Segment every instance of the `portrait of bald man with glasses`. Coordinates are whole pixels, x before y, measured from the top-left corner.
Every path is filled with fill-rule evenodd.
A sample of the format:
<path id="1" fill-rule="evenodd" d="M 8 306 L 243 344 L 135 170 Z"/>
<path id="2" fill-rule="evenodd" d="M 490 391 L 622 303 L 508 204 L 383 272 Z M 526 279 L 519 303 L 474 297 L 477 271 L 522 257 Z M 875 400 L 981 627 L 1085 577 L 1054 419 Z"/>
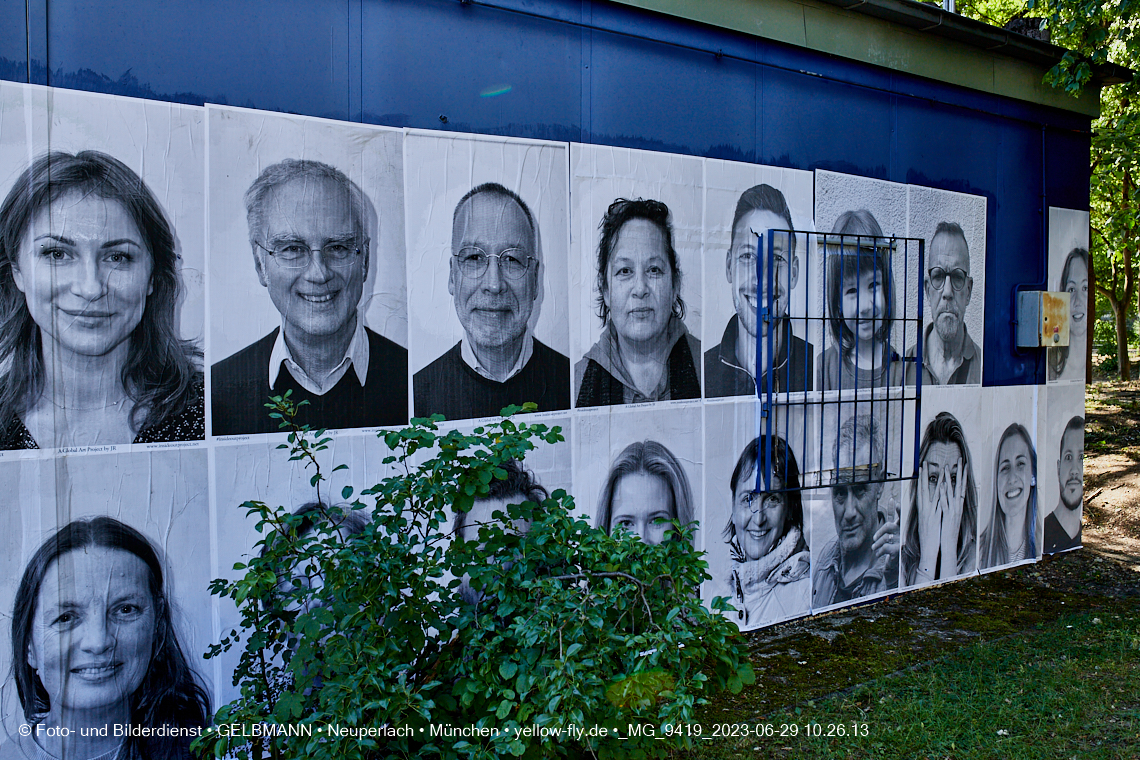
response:
<path id="1" fill-rule="evenodd" d="M 959 223 L 942 222 L 937 225 L 925 258 L 926 269 L 923 287 L 931 322 L 925 329 L 922 342 L 922 385 L 981 384 L 981 351 L 966 329 L 965 312 L 970 302 L 974 283 L 970 270 L 970 253 L 965 233 Z M 915 385 L 916 365 L 908 361 L 906 383 Z M 916 344 L 907 351 L 907 357 L 917 357 Z"/>
<path id="2" fill-rule="evenodd" d="M 265 404 L 269 396 L 292 391 L 293 402 L 308 402 L 299 408 L 298 423 L 329 429 L 399 425 L 407 422 L 407 350 L 364 326 L 360 305 L 370 266 L 371 242 L 368 230 L 376 214 L 362 190 L 340 170 L 319 161 L 287 159 L 265 168 L 245 194 L 246 216 L 255 272 L 280 316 L 281 327 L 211 367 L 213 435 L 278 432 L 279 420 L 269 418 Z"/>
<path id="3" fill-rule="evenodd" d="M 534 338 L 531 326 L 543 276 L 535 217 L 520 195 L 497 183 L 483 183 L 466 193 L 457 203 L 452 218 L 451 251 L 447 284 L 464 336 L 451 348 L 413 376 L 414 412 L 417 417 L 438 413 L 451 420 L 497 416 L 502 408 L 513 404 L 536 403 L 540 412 L 570 408 L 569 358 Z"/>

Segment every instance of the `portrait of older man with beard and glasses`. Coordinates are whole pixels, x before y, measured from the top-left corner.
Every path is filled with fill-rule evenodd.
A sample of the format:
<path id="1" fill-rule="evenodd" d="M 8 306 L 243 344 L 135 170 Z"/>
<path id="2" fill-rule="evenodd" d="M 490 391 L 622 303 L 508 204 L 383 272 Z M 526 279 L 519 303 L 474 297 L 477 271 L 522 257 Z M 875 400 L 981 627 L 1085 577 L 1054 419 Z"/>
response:
<path id="1" fill-rule="evenodd" d="M 981 351 L 968 333 L 964 319 L 972 295 L 973 281 L 970 271 L 970 253 L 965 233 L 959 224 L 952 222 L 940 222 L 935 230 L 926 258 L 926 270 L 923 288 L 931 320 L 924 333 L 922 341 L 922 385 L 980 384 L 981 379 Z M 908 362 L 906 382 L 912 385 L 916 382 L 916 364 Z M 907 350 L 907 357 L 917 357 L 916 345 Z"/>

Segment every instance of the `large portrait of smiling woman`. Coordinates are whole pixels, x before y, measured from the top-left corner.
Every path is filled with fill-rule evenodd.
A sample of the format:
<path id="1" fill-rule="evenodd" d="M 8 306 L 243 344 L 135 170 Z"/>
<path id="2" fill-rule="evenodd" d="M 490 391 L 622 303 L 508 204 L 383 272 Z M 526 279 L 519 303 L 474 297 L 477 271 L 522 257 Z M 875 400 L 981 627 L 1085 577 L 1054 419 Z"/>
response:
<path id="1" fill-rule="evenodd" d="M 49 103 L 42 88 L 4 86 L 3 111 L 22 111 L 21 118 L 7 118 L 0 149 L 3 184 L 0 221 L 0 448 L 48 448 L 196 440 L 204 438 L 204 389 L 200 349 L 201 313 L 200 287 L 202 167 L 190 151 L 175 149 L 160 157 L 151 143 L 155 133 L 168 135 L 170 143 L 201 148 L 202 116 L 189 109 L 131 102 L 109 109 L 110 99 L 78 93 L 56 93 Z M 146 144 L 133 143 L 134 126 L 145 121 L 151 133 Z M 39 129 L 49 118 L 53 125 L 50 146 Z M 93 136 L 85 128 L 98 121 L 109 122 Z M 133 125 L 131 129 L 113 130 L 120 121 Z M 188 239 L 180 237 L 180 227 L 190 230 Z M 77 117 L 81 112 L 91 121 L 84 125 Z"/>
<path id="2" fill-rule="evenodd" d="M 0 529 L 9 541 L 0 561 L 0 607 L 11 635 L 0 649 L 0 758 L 189 758 L 188 744 L 207 726 L 214 688 L 201 654 L 216 634 L 211 628 L 209 505 L 205 487 L 208 455 L 200 448 L 1 461 L 0 488 L 19 509 L 0 510 Z M 105 729 L 120 723 L 166 729 L 161 735 L 125 738 Z M 107 472 L 130 473 L 130 477 L 107 478 Z"/>

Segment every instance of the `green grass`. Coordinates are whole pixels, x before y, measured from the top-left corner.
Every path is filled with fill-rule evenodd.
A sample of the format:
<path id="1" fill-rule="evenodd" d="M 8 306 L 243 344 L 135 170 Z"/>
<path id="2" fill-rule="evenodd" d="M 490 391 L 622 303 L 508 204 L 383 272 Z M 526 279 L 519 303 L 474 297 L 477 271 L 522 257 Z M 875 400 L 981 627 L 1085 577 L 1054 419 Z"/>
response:
<path id="1" fill-rule="evenodd" d="M 793 623 L 750 634 L 750 657 L 758 682 L 737 695 L 719 693 L 697 715 L 703 725 L 759 720 L 782 707 L 801 704 L 918 664 L 933 661 L 975 642 L 990 641 L 1055 620 L 1062 615 L 1101 608 L 1109 599 L 1047 587 L 1035 582 L 1044 568 L 1039 565 L 993 574 L 910 593 L 855 611 L 845 611 L 809 619 L 802 626 Z M 1064 577 L 1085 588 L 1095 585 L 1097 564 L 1086 556 L 1068 555 L 1048 565 L 1063 569 Z"/>
<path id="2" fill-rule="evenodd" d="M 925 665 L 869 681 L 845 693 L 743 720 L 771 725 L 776 735 L 760 739 L 753 737 L 704 741 L 685 757 L 705 759 L 747 757 L 830 758 L 1081 758 L 1140 758 L 1140 612 L 1134 602 L 1120 602 L 1102 610 L 1062 616 L 1025 631 L 984 643 L 968 645 Z M 807 724 L 817 724 L 825 735 L 829 726 L 843 725 L 846 736 L 808 738 Z M 860 736 L 852 736 L 852 724 L 858 724 Z"/>
<path id="3" fill-rule="evenodd" d="M 746 634 L 758 682 L 736 695 L 718 694 L 696 714 L 705 737 L 718 725 L 744 724 L 769 728 L 770 735 L 713 738 L 671 756 L 688 760 L 720 760 L 730 758 L 804 758 L 995 759 L 1140 758 L 1140 577 L 1136 559 L 1118 560 L 1087 548 L 1038 563 L 904 594 L 857 610 L 845 610 Z M 1140 462 L 1140 381 L 1094 384 L 1087 388 L 1086 454 L 1118 453 Z M 1125 506 L 1128 515 L 1107 520 L 1098 502 L 1087 506 L 1086 524 L 1111 523 L 1115 532 L 1138 538 L 1134 504 Z M 1132 474 L 1113 471 L 1099 476 L 1096 487 L 1112 488 Z M 844 726 L 843 736 L 827 736 L 829 726 Z M 818 727 L 823 736 L 810 737 L 808 726 Z"/>

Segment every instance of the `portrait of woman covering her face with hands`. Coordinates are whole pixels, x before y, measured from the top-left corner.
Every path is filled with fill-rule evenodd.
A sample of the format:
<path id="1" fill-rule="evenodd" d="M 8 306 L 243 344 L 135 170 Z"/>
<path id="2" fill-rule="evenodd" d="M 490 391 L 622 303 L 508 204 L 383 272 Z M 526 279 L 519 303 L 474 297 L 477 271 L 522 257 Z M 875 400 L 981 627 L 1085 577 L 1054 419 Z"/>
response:
<path id="1" fill-rule="evenodd" d="M 784 619 L 805 611 L 810 601 L 810 555 L 805 536 L 799 467 L 793 453 L 782 438 L 762 436 L 751 441 L 740 455 L 731 478 L 732 512 L 722 535 L 730 547 L 733 564 L 728 581 L 734 594 L 738 620 L 749 626 Z M 757 469 L 770 445 L 770 462 L 769 491 L 759 492 L 754 489 Z"/>
<path id="2" fill-rule="evenodd" d="M 919 452 L 919 476 L 912 485 L 902 557 L 904 580 L 907 585 L 925 584 L 973 572 L 976 567 L 977 492 L 969 450 L 962 427 L 956 418 L 948 412 L 941 412 L 927 426 Z"/>
<path id="3" fill-rule="evenodd" d="M 95 150 L 76 153 L 50 152 L 39 157 L 18 178 L 0 208 L 0 448 L 9 449 L 192 440 L 204 438 L 201 352 L 195 343 L 179 338 L 175 311 L 180 287 L 175 236 L 164 210 L 140 177 L 119 160 Z"/>
<path id="4" fill-rule="evenodd" d="M 658 201 L 617 199 L 609 207 L 603 219 L 597 257 L 598 314 L 604 327 L 603 334 L 575 366 L 576 408 L 681 399 L 700 398 L 700 341 L 689 332 L 684 322 L 685 306 L 681 296 L 682 275 L 673 241 L 673 231 L 668 206 Z"/>
<path id="5" fill-rule="evenodd" d="M 108 516 L 72 521 L 43 543 L 26 565 L 15 599 L 11 627 L 13 676 L 28 731 L 15 733 L 0 748 L 0 760 L 74 758 L 89 760 L 190 760 L 189 743 L 206 727 L 210 709 L 208 696 L 189 664 L 172 622 L 172 613 L 161 561 L 148 540 L 134 529 Z M 114 725 L 156 728 L 155 737 L 115 736 Z"/>

